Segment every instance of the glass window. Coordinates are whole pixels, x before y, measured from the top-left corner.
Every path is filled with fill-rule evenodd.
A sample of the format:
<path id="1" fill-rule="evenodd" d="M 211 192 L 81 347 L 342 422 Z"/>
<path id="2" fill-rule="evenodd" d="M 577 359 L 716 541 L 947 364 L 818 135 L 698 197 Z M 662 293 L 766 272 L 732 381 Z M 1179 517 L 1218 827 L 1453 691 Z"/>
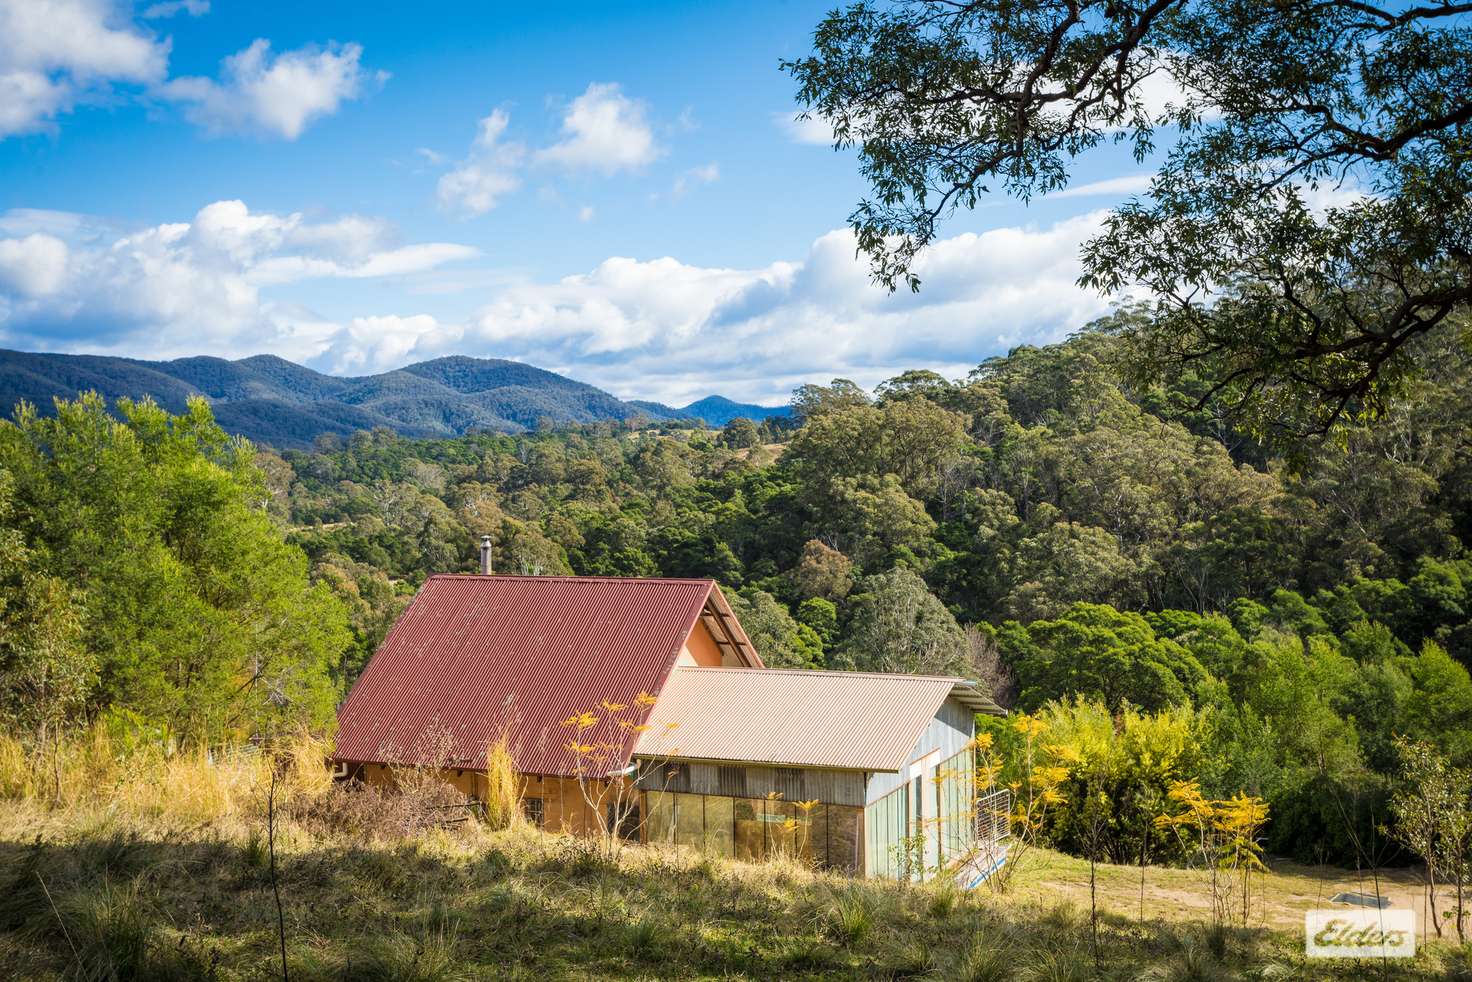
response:
<path id="1" fill-rule="evenodd" d="M 858 807 L 828 805 L 825 809 L 827 832 L 827 862 L 833 868 L 852 873 L 860 872 L 859 834 L 860 818 L 863 810 Z"/>
<path id="2" fill-rule="evenodd" d="M 676 844 L 697 849 L 703 847 L 704 833 L 704 796 L 689 794 L 676 794 L 674 810 L 674 840 Z"/>
<path id="3" fill-rule="evenodd" d="M 653 843 L 668 843 L 673 841 L 673 795 L 661 792 L 649 792 L 646 796 L 648 815 L 646 826 L 646 841 Z"/>
<path id="4" fill-rule="evenodd" d="M 777 799 L 767 799 L 765 803 L 765 811 L 764 822 L 767 834 L 767 855 L 772 858 L 795 858 L 799 857 L 798 828 L 795 814 L 797 810 L 794 803 Z"/>
<path id="5" fill-rule="evenodd" d="M 807 815 L 809 823 L 808 836 L 808 856 L 811 862 L 823 866 L 828 865 L 828 804 L 818 803 L 808 810 Z"/>
<path id="6" fill-rule="evenodd" d="M 704 843 L 706 851 L 728 859 L 733 855 L 734 845 L 734 808 L 736 799 L 717 796 L 706 796 L 704 804 L 705 823 L 704 828 Z"/>
<path id="7" fill-rule="evenodd" d="M 909 834 L 909 804 L 913 793 L 910 784 L 905 784 L 865 809 L 865 831 L 867 866 L 870 873 L 878 876 L 899 877 L 904 866 L 904 840 Z"/>
<path id="8" fill-rule="evenodd" d="M 606 805 L 605 826 L 610 832 L 616 831 L 619 836 L 628 841 L 639 841 L 641 818 L 638 800 L 611 801 Z"/>
<path id="9" fill-rule="evenodd" d="M 763 801 L 751 799 L 733 799 L 734 827 L 734 857 L 739 860 L 758 862 L 764 860 L 766 855 L 763 822 L 764 814 Z"/>

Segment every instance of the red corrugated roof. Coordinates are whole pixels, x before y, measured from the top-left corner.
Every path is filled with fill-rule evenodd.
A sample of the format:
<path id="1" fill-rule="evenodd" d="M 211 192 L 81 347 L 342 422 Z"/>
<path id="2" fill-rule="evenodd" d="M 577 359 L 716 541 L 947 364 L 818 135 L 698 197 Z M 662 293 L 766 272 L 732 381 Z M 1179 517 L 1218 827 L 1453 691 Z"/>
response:
<path id="1" fill-rule="evenodd" d="M 562 723 L 576 713 L 598 709 L 603 700 L 631 706 L 621 717 L 643 719 L 649 708 L 634 705 L 639 693 L 657 694 L 715 586 L 711 580 L 451 575 L 431 576 L 373 656 L 340 710 L 336 759 L 359 763 L 420 763 L 432 748 L 452 767 L 484 768 L 487 746 L 505 732 L 520 772 L 561 776 L 576 772 L 576 756 L 565 747 L 574 733 Z M 599 741 L 624 743 L 613 766 L 626 764 L 632 736 L 602 725 L 593 733 Z"/>

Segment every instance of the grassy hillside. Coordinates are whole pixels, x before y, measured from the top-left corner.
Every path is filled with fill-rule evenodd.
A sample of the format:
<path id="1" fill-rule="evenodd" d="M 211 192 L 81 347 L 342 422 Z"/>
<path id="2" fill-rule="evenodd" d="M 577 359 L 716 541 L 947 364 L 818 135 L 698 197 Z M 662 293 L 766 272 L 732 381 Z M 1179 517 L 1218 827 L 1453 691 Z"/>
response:
<path id="1" fill-rule="evenodd" d="M 411 796 L 409 811 L 385 798 L 349 808 L 334 800 L 307 744 L 277 786 L 277 863 L 289 967 L 293 979 L 912 978 L 996 980 L 1306 978 L 1466 978 L 1468 953 L 1437 944 L 1407 964 L 1304 963 L 1300 932 L 1274 914 L 1261 926 L 1210 939 L 1198 921 L 1191 872 L 1149 869 L 1144 920 L 1136 908 L 1138 869 L 1101 867 L 1103 890 L 1130 899 L 1101 920 L 1097 968 L 1080 881 L 1088 866 L 1052 853 L 1033 853 L 1010 895 L 846 879 L 784 863 L 746 866 L 678 850 L 627 847 L 611 858 L 582 841 L 521 828 L 493 832 L 474 819 L 413 832 L 413 815 L 460 815 Z M 94 745 L 67 750 L 52 773 L 0 748 L 0 955 L 16 978 L 273 978 L 279 973 L 279 946 L 264 809 L 270 773 L 257 756 L 227 759 L 124 757 Z M 1303 893 L 1310 871 L 1294 868 L 1263 883 L 1265 910 Z"/>

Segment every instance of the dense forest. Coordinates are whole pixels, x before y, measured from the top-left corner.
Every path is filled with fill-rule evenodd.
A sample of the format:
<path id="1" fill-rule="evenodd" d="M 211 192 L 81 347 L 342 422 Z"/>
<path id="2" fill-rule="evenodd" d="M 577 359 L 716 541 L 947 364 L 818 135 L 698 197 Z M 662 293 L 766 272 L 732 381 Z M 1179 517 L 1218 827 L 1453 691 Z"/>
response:
<path id="1" fill-rule="evenodd" d="M 844 380 L 795 392 L 792 418 L 735 419 L 719 430 L 607 423 L 537 433 L 413 441 L 384 430 L 320 438 L 314 450 L 277 453 L 226 438 L 198 400 L 180 417 L 148 404 L 123 403 L 117 423 L 96 397 L 64 405 L 53 419 L 26 412 L 0 427 L 0 548 L 4 554 L 0 692 L 14 721 L 34 731 L 100 714 L 206 741 L 303 722 L 330 725 L 333 706 L 425 575 L 475 569 L 479 535 L 491 534 L 498 573 L 713 576 L 722 584 L 766 661 L 774 665 L 960 674 L 983 679 L 1001 701 L 1106 750 L 1074 777 L 1105 782 L 1118 806 L 1107 851 L 1128 861 L 1170 781 L 1190 778 L 1223 795 L 1246 789 L 1271 803 L 1270 848 L 1308 859 L 1371 862 L 1396 764 L 1395 736 L 1431 741 L 1458 766 L 1472 764 L 1472 562 L 1462 549 L 1472 526 L 1472 399 L 1464 385 L 1468 354 L 1453 345 L 1425 353 L 1426 377 L 1381 416 L 1348 424 L 1331 440 L 1271 448 L 1227 426 L 1186 377 L 1176 389 L 1132 389 L 1117 356 L 1121 313 L 1054 347 L 1021 347 L 956 381 L 910 371 L 867 392 Z M 1051 822 L 1056 841 L 1077 848 L 1075 818 L 1062 807 Z"/>

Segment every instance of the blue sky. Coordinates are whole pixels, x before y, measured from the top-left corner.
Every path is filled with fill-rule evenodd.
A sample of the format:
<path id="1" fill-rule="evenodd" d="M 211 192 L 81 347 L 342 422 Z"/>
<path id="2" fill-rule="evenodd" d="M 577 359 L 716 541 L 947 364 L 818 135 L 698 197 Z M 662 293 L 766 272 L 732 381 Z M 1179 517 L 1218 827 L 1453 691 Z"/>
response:
<path id="1" fill-rule="evenodd" d="M 337 374 L 369 373 L 448 353 L 520 359 L 601 385 L 622 396 L 682 402 L 711 393 L 780 403 L 797 383 L 847 376 L 869 386 L 907 367 L 930 367 L 954 377 L 1014 343 L 1056 340 L 1108 307 L 1075 287 L 1077 248 L 1108 208 L 1142 187 L 1141 167 L 1113 148 L 1084 159 L 1069 193 L 1027 206 L 1001 199 L 954 220 L 923 263 L 921 295 L 889 295 L 870 284 L 843 221 L 864 190 L 851 155 L 832 152 L 820 124 L 794 125 L 793 82 L 777 69 L 779 57 L 801 55 L 828 2 L 555 5 L 279 3 L 188 0 L 0 0 L 0 258 L 0 347 L 161 357 L 273 353 Z"/>

